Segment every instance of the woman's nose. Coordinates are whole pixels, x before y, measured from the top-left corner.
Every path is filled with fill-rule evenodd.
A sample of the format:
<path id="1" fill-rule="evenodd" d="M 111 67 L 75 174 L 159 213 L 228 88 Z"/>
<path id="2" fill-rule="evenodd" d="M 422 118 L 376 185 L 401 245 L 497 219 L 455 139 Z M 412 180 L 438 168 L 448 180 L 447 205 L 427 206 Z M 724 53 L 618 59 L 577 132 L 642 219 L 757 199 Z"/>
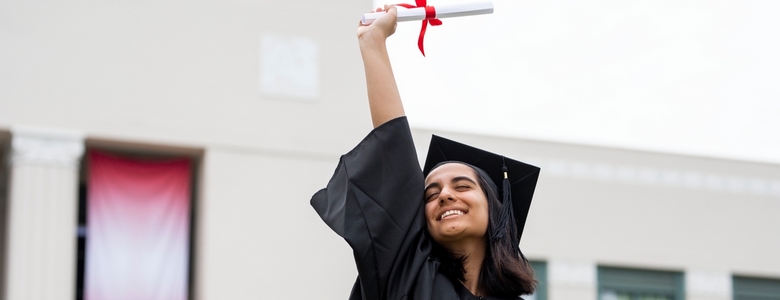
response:
<path id="1" fill-rule="evenodd" d="M 453 201 L 455 200 L 453 196 L 448 189 L 443 189 L 440 193 L 439 198 L 439 203 L 444 205 L 445 201 Z"/>

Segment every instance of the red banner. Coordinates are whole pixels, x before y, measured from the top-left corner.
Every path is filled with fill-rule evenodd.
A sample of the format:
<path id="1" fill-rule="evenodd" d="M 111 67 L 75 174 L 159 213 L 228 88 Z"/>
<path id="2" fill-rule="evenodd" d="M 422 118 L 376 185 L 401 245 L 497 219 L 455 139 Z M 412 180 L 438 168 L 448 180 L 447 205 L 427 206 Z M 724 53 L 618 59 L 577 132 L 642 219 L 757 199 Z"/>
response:
<path id="1" fill-rule="evenodd" d="M 191 162 L 187 159 L 152 161 L 121 158 L 92 150 L 89 154 L 87 213 L 87 236 L 84 299 L 90 300 L 187 299 L 187 288 L 189 253 L 191 181 Z"/>

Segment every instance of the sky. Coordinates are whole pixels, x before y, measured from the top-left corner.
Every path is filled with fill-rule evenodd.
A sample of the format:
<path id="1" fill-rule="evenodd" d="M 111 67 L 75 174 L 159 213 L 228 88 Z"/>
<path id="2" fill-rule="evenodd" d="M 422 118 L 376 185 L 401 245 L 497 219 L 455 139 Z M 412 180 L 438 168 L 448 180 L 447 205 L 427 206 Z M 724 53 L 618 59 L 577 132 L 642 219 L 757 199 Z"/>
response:
<path id="1" fill-rule="evenodd" d="M 780 17 L 780 1 L 665 0 L 643 1 L 592 0 L 588 1 L 560 0 L 540 1 L 520 0 L 494 0 L 495 13 L 488 15 L 443 19 L 443 26 L 429 27 L 425 39 L 426 58 L 417 49 L 420 21 L 400 23 L 388 45 L 395 74 L 411 125 L 420 128 L 678 154 L 780 164 Z M 431 5 L 467 2 L 471 0 L 429 0 Z"/>

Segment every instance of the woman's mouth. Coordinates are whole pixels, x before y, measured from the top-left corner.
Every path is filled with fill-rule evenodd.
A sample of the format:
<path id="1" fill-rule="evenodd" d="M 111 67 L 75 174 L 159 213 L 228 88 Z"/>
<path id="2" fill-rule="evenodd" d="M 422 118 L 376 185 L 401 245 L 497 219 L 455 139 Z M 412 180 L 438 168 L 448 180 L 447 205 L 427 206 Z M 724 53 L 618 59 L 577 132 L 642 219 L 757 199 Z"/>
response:
<path id="1" fill-rule="evenodd" d="M 461 215 L 465 214 L 463 211 L 459 210 L 449 210 L 445 212 L 440 216 L 440 220 L 443 220 L 447 218 L 454 218 Z"/>

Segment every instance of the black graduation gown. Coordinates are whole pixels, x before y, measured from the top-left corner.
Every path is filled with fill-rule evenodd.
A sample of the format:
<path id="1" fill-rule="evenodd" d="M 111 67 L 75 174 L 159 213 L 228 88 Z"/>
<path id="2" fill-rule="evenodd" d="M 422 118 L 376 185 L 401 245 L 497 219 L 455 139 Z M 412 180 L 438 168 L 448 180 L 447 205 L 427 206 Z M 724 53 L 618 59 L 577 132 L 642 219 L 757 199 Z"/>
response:
<path id="1" fill-rule="evenodd" d="M 358 278 L 352 290 L 349 300 L 386 300 L 404 299 L 427 300 L 445 300 L 498 299 L 494 297 L 475 297 L 461 283 L 454 283 L 438 271 L 440 263 L 431 253 L 432 245 L 425 231 L 423 192 L 424 179 L 419 164 L 406 117 L 399 117 L 384 124 L 370 132 L 354 149 L 342 156 L 336 169 L 326 188 L 319 191 L 312 197 L 311 204 L 323 220 L 352 247 L 358 271 Z"/>

